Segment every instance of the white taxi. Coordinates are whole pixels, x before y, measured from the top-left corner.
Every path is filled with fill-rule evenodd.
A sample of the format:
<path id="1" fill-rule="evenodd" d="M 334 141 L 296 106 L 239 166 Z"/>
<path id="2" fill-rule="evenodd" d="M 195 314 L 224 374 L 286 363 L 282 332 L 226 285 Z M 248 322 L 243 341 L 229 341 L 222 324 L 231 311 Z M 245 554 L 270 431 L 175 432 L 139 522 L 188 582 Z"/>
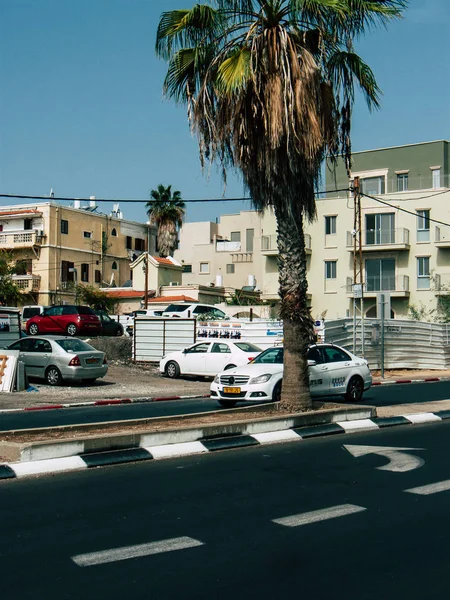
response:
<path id="1" fill-rule="evenodd" d="M 317 344 L 310 347 L 307 355 L 309 372 L 310 392 L 312 397 L 341 395 L 348 401 L 357 402 L 361 400 L 364 392 L 370 388 L 372 383 L 372 378 L 367 361 L 338 346 L 331 344 Z M 215 377 L 210 389 L 211 398 L 216 399 L 223 407 L 233 407 L 239 402 L 252 402 L 264 400 L 280 401 L 283 372 L 283 347 L 273 347 L 266 350 L 256 357 L 250 364 L 220 373 Z"/>

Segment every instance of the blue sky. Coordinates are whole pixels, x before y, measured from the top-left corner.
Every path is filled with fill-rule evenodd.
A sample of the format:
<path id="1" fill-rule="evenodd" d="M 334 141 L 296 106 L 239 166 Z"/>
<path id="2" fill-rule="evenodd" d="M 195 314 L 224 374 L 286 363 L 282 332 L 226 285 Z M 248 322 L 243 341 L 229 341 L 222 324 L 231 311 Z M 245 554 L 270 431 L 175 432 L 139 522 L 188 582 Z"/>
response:
<path id="1" fill-rule="evenodd" d="M 179 189 L 185 199 L 221 197 L 224 191 L 220 175 L 213 167 L 209 177 L 201 172 L 196 141 L 189 132 L 185 110 L 162 98 L 162 86 L 166 65 L 155 56 L 154 47 L 157 24 L 162 11 L 193 6 L 193 0 L 0 0 L 0 193 L 46 195 L 53 189 L 56 196 L 112 198 L 148 198 L 150 190 L 160 183 Z M 362 98 L 357 102 L 353 124 L 353 150 L 358 150 L 450 138 L 450 79 L 448 73 L 450 54 L 450 2 L 446 0 L 412 0 L 404 19 L 391 25 L 388 30 L 376 30 L 358 43 L 358 51 L 374 70 L 384 94 L 380 112 L 369 113 Z M 188 205 L 187 221 L 213 220 L 221 214 L 235 212 L 251 205 L 232 202 Z M 141 221 L 145 220 L 144 204 L 121 204 L 125 218 Z M 225 197 L 243 196 L 243 190 L 237 178 L 230 175 Z M 109 211 L 112 205 L 102 205 L 102 211 Z M 2 205 L 15 203 L 3 200 Z"/>

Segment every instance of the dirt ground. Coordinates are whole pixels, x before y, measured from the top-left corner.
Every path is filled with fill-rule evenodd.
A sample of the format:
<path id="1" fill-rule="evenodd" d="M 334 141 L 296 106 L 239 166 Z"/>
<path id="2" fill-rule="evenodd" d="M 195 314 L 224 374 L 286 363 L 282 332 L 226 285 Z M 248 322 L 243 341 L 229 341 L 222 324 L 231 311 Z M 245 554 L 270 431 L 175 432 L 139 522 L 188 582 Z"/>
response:
<path id="1" fill-rule="evenodd" d="M 108 374 L 102 379 L 98 379 L 93 385 L 85 385 L 71 384 L 58 387 L 53 387 L 36 380 L 29 383 L 33 391 L 0 394 L 0 409 L 28 408 L 37 406 L 67 403 L 80 403 L 104 399 L 135 398 L 146 397 L 194 395 L 201 395 L 209 393 L 210 380 L 204 379 L 179 379 L 173 380 L 161 376 L 156 366 L 148 365 L 122 364 L 118 362 L 113 362 L 109 364 Z"/>

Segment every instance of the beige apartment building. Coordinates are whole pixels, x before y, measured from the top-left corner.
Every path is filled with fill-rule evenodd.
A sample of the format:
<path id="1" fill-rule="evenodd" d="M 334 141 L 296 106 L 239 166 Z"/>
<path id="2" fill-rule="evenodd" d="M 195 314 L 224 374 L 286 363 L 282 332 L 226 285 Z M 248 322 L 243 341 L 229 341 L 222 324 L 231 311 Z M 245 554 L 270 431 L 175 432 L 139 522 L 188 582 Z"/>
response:
<path id="1" fill-rule="evenodd" d="M 350 182 L 342 164 L 338 164 L 335 176 L 326 171 L 326 196 L 317 199 L 317 218 L 312 224 L 305 224 L 309 294 L 313 317 L 331 319 L 359 315 L 362 303 L 354 286 L 355 255 L 353 238 L 357 235 L 361 237 L 363 294 L 362 309 L 366 317 L 377 317 L 377 300 L 382 293 L 390 304 L 390 317 L 407 319 L 410 305 L 431 314 L 442 298 L 450 298 L 450 154 L 449 142 L 444 140 L 354 153 L 352 176 Z M 238 288 L 251 285 L 260 291 L 262 300 L 278 299 L 276 228 L 275 216 L 269 212 L 262 215 L 254 211 L 243 211 L 238 214 L 222 216 L 219 223 L 184 223 L 175 257 L 184 267 L 183 284 L 216 284 Z M 355 231 L 355 200 L 350 190 L 352 179 L 358 175 L 362 192 L 361 205 L 361 231 Z M 359 270 L 359 251 L 355 266 Z"/>
<path id="2" fill-rule="evenodd" d="M 0 248 L 10 254 L 16 266 L 13 278 L 24 294 L 23 304 L 34 303 L 44 305 L 76 302 L 75 287 L 77 283 L 98 287 L 113 286 L 122 286 L 131 279 L 130 265 L 150 246 L 150 253 L 155 254 L 156 229 L 147 225 L 123 219 L 118 206 L 109 215 L 100 213 L 93 198 L 87 206 L 81 206 L 80 201 L 75 201 L 74 206 L 64 206 L 51 201 L 25 205 L 5 206 L 0 208 Z"/>

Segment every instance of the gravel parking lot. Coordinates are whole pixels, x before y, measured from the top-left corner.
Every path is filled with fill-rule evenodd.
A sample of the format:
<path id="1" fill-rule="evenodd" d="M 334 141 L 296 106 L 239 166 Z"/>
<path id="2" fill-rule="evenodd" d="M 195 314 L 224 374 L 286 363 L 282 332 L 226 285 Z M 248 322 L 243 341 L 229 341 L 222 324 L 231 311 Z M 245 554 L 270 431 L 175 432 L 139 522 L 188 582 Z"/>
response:
<path id="1" fill-rule="evenodd" d="M 37 381 L 31 381 L 30 385 L 37 391 L 14 393 L 0 393 L 0 409 L 28 408 L 37 406 L 67 403 L 80 403 L 102 399 L 129 398 L 182 395 L 203 395 L 209 392 L 210 381 L 205 379 L 179 379 L 173 380 L 161 376 L 156 366 L 150 365 L 143 365 L 110 363 L 108 373 L 103 379 L 98 379 L 93 385 L 82 385 L 72 384 L 59 387 L 53 387 Z"/>

